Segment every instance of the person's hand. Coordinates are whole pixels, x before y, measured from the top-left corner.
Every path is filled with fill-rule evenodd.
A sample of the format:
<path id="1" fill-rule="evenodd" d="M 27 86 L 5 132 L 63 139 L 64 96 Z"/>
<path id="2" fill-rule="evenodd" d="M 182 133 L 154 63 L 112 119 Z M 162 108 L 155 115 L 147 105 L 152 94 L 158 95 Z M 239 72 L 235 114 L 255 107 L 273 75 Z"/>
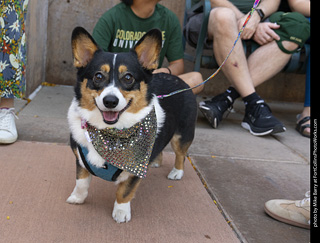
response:
<path id="1" fill-rule="evenodd" d="M 260 16 L 257 14 L 253 14 L 250 19 L 247 23 L 242 33 L 241 34 L 241 39 L 244 40 L 248 40 L 252 38 L 260 22 Z M 238 19 L 238 27 L 239 31 L 242 29 L 243 25 L 247 19 L 249 13 Z"/>
<path id="2" fill-rule="evenodd" d="M 155 69 L 153 72 L 153 74 L 158 73 L 166 73 L 170 74 L 175 75 L 177 76 L 182 74 L 184 69 L 184 62 L 182 58 L 171 62 L 169 62 L 169 66 L 167 67 Z"/>
<path id="3" fill-rule="evenodd" d="M 274 40 L 280 40 L 280 37 L 275 33 L 274 29 L 278 29 L 281 26 L 275 23 L 267 22 L 262 22 L 264 23 L 260 23 L 257 28 L 255 34 L 254 32 L 253 40 L 257 42 L 260 45 L 264 45 Z"/>
<path id="4" fill-rule="evenodd" d="M 157 68 L 159 69 L 155 69 L 153 72 L 153 74 L 160 73 L 166 73 L 170 74 L 170 73 L 168 69 L 169 68 Z"/>

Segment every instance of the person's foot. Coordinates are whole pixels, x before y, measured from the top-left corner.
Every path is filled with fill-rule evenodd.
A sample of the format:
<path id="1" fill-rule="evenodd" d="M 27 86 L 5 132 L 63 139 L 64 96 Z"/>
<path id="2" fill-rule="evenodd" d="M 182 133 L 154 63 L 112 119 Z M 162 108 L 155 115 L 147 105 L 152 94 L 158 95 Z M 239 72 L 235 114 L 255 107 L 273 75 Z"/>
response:
<path id="1" fill-rule="evenodd" d="M 207 119 L 213 128 L 217 128 L 219 124 L 222 120 L 224 112 L 227 110 L 232 108 L 233 101 L 231 97 L 223 93 L 223 94 L 218 95 L 211 99 L 212 100 L 203 101 L 199 103 L 199 108 L 200 110 Z"/>
<path id="2" fill-rule="evenodd" d="M 286 130 L 285 126 L 272 115 L 271 110 L 268 105 L 263 101 L 265 100 L 259 100 L 255 102 L 253 103 L 255 104 L 247 104 L 245 114 L 245 116 L 242 123 L 242 127 L 250 131 L 251 134 L 257 136 L 264 136 L 269 134 L 273 134 L 283 132 Z"/>
<path id="3" fill-rule="evenodd" d="M 13 143 L 17 140 L 18 136 L 16 127 L 15 122 L 15 117 L 14 108 L 1 108 L 0 111 L 0 144 L 8 144 Z"/>
<path id="4" fill-rule="evenodd" d="M 302 116 L 302 114 L 298 114 L 300 115 L 297 115 L 297 122 L 296 129 L 302 136 L 310 138 L 310 118 L 311 120 L 310 116 Z"/>
<path id="5" fill-rule="evenodd" d="M 304 195 L 307 197 L 302 200 L 293 201 L 293 200 L 276 199 L 272 200 L 266 202 L 264 208 L 266 213 L 270 216 L 282 222 L 292 225 L 309 229 L 310 227 L 310 190 Z"/>

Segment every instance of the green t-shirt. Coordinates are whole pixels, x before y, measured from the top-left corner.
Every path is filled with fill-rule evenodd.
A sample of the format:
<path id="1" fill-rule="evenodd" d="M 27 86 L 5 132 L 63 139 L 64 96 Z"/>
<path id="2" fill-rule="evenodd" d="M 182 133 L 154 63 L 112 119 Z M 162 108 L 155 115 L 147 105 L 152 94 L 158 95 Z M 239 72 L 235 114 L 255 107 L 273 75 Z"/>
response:
<path id="1" fill-rule="evenodd" d="M 252 8 L 254 3 L 254 0 L 229 0 L 229 2 L 230 2 L 236 7 L 243 13 L 246 14 L 251 11 Z M 192 0 L 192 5 L 193 5 L 201 0 Z"/>
<path id="2" fill-rule="evenodd" d="M 235 5 L 242 13 L 246 14 L 251 11 L 252 8 L 254 3 L 254 0 L 228 0 Z"/>
<path id="3" fill-rule="evenodd" d="M 161 53 L 160 54 L 159 66 L 160 68 L 165 56 L 169 62 L 183 58 L 182 35 L 179 21 L 176 15 L 168 9 L 161 5 L 157 4 L 154 12 L 151 17 L 144 19 L 135 15 L 130 6 L 128 6 L 123 3 L 118 4 L 103 14 L 102 16 L 98 21 L 93 31 L 93 37 L 97 43 L 104 51 L 115 52 L 117 53 L 129 51 L 144 34 L 151 29 L 156 28 L 160 29 L 162 32 L 162 36 L 163 40 Z"/>

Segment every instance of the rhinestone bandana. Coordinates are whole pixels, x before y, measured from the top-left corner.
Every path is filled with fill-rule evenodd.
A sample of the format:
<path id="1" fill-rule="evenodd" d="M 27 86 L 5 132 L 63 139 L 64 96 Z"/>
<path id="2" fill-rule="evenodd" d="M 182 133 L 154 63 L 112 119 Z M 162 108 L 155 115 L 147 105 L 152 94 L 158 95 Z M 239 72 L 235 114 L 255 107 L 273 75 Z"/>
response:
<path id="1" fill-rule="evenodd" d="M 122 129 L 110 128 L 99 130 L 88 123 L 87 126 L 87 132 L 95 149 L 98 153 L 106 162 L 111 164 L 120 169 L 122 169 L 141 178 L 145 178 L 156 135 L 157 127 L 157 121 L 154 107 L 145 118 L 140 122 L 129 128 Z"/>

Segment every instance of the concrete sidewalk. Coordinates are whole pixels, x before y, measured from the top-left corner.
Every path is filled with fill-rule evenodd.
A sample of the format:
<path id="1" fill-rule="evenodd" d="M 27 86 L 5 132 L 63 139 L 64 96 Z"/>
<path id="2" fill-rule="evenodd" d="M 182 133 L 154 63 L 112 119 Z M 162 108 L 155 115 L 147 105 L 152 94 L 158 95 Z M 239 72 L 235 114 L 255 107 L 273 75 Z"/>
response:
<path id="1" fill-rule="evenodd" d="M 310 174 L 309 164 L 310 140 L 299 135 L 295 130 L 295 117 L 302 109 L 302 104 L 280 103 L 268 102 L 274 114 L 278 118 L 286 125 L 287 131 L 281 134 L 267 137 L 254 137 L 240 126 L 244 113 L 244 105 L 240 102 L 235 104 L 234 110 L 222 123 L 218 129 L 212 129 L 200 113 L 197 124 L 195 139 L 189 151 L 190 157 L 199 177 L 207 190 L 205 194 L 213 199 L 212 203 L 213 207 L 199 210 L 219 211 L 223 217 L 210 218 L 220 225 L 223 233 L 229 232 L 229 241 L 238 238 L 240 242 L 272 242 L 276 243 L 299 242 L 310 242 L 310 231 L 281 223 L 267 216 L 264 212 L 263 206 L 267 200 L 281 198 L 298 200 L 304 198 L 304 193 L 309 190 Z M 17 124 L 19 135 L 19 141 L 32 141 L 48 143 L 56 143 L 60 146 L 68 145 L 69 133 L 66 118 L 66 114 L 73 95 L 73 88 L 68 86 L 60 86 L 48 87 L 44 86 L 30 103 L 19 101 L 15 104 L 19 117 Z M 220 240 L 227 235 L 218 236 L 212 235 L 203 238 L 203 242 L 228 242 Z M 165 152 L 170 155 L 172 148 L 168 147 Z M 197 174 L 194 169 L 187 173 Z M 186 187 L 192 186 L 184 181 Z M 166 217 L 159 212 L 157 216 Z M 199 190 L 205 190 L 202 185 Z M 210 226 L 212 222 L 205 222 Z M 228 232 L 226 228 L 233 229 Z M 0 224 L 4 223 L 1 218 Z M 203 201 L 207 200 L 205 195 Z M 145 234 L 141 233 L 141 238 Z M 73 165 L 74 161 L 69 162 Z"/>

